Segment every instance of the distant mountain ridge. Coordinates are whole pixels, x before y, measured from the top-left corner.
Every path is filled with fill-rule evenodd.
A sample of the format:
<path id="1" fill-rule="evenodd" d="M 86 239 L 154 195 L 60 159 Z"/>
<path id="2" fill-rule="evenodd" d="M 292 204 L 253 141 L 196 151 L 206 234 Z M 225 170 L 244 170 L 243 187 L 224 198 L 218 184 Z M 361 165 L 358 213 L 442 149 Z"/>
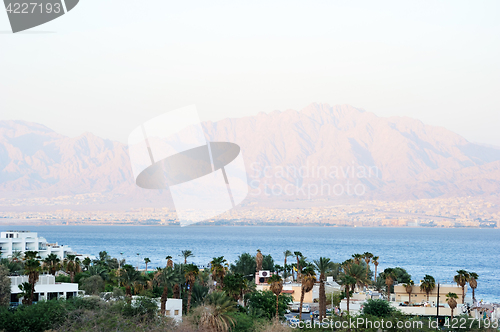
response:
<path id="1" fill-rule="evenodd" d="M 300 111 L 289 110 L 281 112 L 261 113 L 255 116 L 204 123 L 204 128 L 211 141 L 229 141 L 240 145 L 247 168 L 252 199 L 312 199 L 337 198 L 333 194 L 318 193 L 310 197 L 304 197 L 298 188 L 334 186 L 346 188 L 348 181 L 363 187 L 365 192 L 357 198 L 394 199 L 428 198 L 444 196 L 495 195 L 500 191 L 500 149 L 472 143 L 445 128 L 425 125 L 421 121 L 405 117 L 384 118 L 348 105 L 332 106 L 314 103 Z M 113 193 L 120 200 L 168 200 L 164 193 L 139 189 L 135 186 L 127 152 L 127 146 L 121 143 L 103 139 L 89 133 L 73 138 L 62 136 L 42 125 L 21 121 L 0 121 L 0 194 L 21 195 L 25 192 L 49 196 L 96 192 Z M 360 176 L 362 170 L 377 172 L 374 176 Z M 289 193 L 280 193 L 278 189 L 288 185 Z M 308 168 L 309 174 L 291 174 Z M 344 172 L 349 167 L 357 173 Z M 331 173 L 323 173 L 325 168 Z"/>

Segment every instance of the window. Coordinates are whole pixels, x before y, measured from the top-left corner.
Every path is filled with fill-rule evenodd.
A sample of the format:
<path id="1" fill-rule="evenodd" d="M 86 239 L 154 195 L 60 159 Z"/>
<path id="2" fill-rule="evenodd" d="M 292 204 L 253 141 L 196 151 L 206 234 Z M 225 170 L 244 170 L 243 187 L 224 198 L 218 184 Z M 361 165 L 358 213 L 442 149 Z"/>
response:
<path id="1" fill-rule="evenodd" d="M 179 315 L 179 310 L 175 310 L 174 313 L 174 315 Z"/>
<path id="2" fill-rule="evenodd" d="M 166 310 L 166 315 L 169 316 L 170 316 L 170 310 Z"/>

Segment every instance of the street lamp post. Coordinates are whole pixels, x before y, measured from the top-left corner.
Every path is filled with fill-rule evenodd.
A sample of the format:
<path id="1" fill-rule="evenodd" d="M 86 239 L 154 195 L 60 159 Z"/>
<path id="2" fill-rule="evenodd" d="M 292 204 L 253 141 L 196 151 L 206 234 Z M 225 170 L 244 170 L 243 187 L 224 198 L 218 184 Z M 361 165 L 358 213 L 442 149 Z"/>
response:
<path id="1" fill-rule="evenodd" d="M 439 323 L 439 302 L 440 288 L 440 284 L 438 280 L 437 296 L 437 317 Z"/>

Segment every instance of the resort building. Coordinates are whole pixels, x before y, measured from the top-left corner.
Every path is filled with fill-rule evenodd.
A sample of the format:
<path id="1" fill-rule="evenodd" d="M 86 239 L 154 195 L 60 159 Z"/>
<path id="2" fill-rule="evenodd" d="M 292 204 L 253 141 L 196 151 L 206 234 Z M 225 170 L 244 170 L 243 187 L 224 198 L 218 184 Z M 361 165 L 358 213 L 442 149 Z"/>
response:
<path id="1" fill-rule="evenodd" d="M 290 294 L 293 298 L 293 302 L 300 302 L 301 294 L 301 284 L 294 282 L 283 283 L 282 294 Z M 316 283 L 311 291 L 304 294 L 304 303 L 313 303 L 319 300 L 319 283 Z M 336 293 L 340 293 L 342 287 L 334 281 L 332 277 L 328 277 L 325 283 L 325 290 L 326 294 Z M 256 290 L 266 291 L 270 289 L 270 285 L 266 283 L 264 284 L 257 284 Z"/>
<path id="2" fill-rule="evenodd" d="M 11 257 L 15 253 L 20 252 L 24 254 L 27 251 L 37 251 L 39 255 L 42 259 L 51 254 L 56 254 L 61 260 L 67 257 L 68 254 L 76 255 L 81 259 L 91 256 L 87 255 L 78 255 L 68 246 L 60 245 L 57 243 L 48 243 L 46 239 L 38 236 L 37 232 L 23 231 L 6 231 L 0 233 L 0 252 L 2 257 Z"/>
<path id="3" fill-rule="evenodd" d="M 67 299 L 79 295 L 83 295 L 83 291 L 79 291 L 77 283 L 56 283 L 54 275 L 40 275 L 38 281 L 35 285 L 34 303 L 41 300 L 62 299 Z M 28 276 L 15 276 L 13 277 L 9 277 L 11 281 L 11 299 L 10 301 L 12 306 L 16 306 L 22 303 L 22 298 L 17 298 L 22 292 L 18 286 L 28 281 Z"/>
<path id="4" fill-rule="evenodd" d="M 408 303 L 409 301 L 413 304 L 427 302 L 427 295 L 424 291 L 420 290 L 420 285 L 413 285 L 411 291 L 411 295 L 409 295 L 406 289 L 402 284 L 394 285 L 394 293 L 391 294 L 391 300 L 400 303 Z M 439 291 L 439 301 L 441 304 L 446 302 L 446 294 L 451 293 L 457 294 L 458 298 L 457 302 L 461 304 L 462 294 L 462 288 L 455 284 L 440 284 Z M 429 304 L 433 304 L 437 303 L 438 289 L 437 283 L 433 291 L 429 295 Z M 467 295 L 467 287 L 465 287 L 465 292 Z"/>

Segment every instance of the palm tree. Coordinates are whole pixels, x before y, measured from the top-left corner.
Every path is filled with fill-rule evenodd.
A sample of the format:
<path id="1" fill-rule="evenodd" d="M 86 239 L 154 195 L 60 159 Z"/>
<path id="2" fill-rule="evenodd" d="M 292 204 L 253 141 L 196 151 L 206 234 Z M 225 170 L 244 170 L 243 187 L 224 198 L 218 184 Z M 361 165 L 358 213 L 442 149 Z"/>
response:
<path id="1" fill-rule="evenodd" d="M 174 298 L 176 299 L 180 299 L 181 297 L 181 283 L 184 284 L 185 282 L 184 264 L 174 264 L 174 266 L 173 270 L 177 277 L 178 281 L 178 283 L 174 285 L 173 290 Z"/>
<path id="2" fill-rule="evenodd" d="M 82 262 L 82 266 L 83 265 L 85 270 L 87 271 L 89 268 L 91 264 L 91 259 L 89 257 L 85 257 Z"/>
<path id="3" fill-rule="evenodd" d="M 353 254 L 352 257 L 353 258 L 355 263 L 358 264 L 360 264 L 360 262 L 363 258 L 363 255 L 361 254 Z"/>
<path id="4" fill-rule="evenodd" d="M 369 282 L 369 281 L 366 274 L 366 268 L 360 264 L 354 264 L 347 260 L 343 266 L 344 273 L 349 275 L 355 279 L 355 283 L 356 284 L 352 285 L 352 290 L 353 292 L 355 287 L 362 288 L 366 286 Z"/>
<path id="5" fill-rule="evenodd" d="M 478 274 L 474 272 L 470 272 L 469 275 L 469 279 L 468 281 L 470 286 L 472 290 L 472 294 L 473 302 L 475 302 L 475 290 L 477 287 L 477 279 L 479 278 Z"/>
<path id="6" fill-rule="evenodd" d="M 390 298 L 391 292 L 391 288 L 394 283 L 395 279 L 395 277 L 394 272 L 392 268 L 386 268 L 383 273 L 384 273 L 385 281 L 387 289 L 388 302 L 389 301 L 390 303 L 391 296 Z"/>
<path id="7" fill-rule="evenodd" d="M 300 281 L 301 277 L 301 273 L 300 258 L 304 257 L 300 251 L 296 251 L 292 254 L 296 257 L 297 263 L 297 267 L 296 265 L 297 272 L 296 281 Z"/>
<path id="8" fill-rule="evenodd" d="M 306 293 L 312 290 L 316 281 L 316 275 L 314 269 L 310 266 L 305 266 L 301 272 L 301 296 L 299 310 L 299 316 L 301 315 L 305 293 Z"/>
<path id="9" fill-rule="evenodd" d="M 451 320 L 453 320 L 453 312 L 457 305 L 457 301 L 456 300 L 458 297 L 456 293 L 448 292 L 450 293 L 446 294 L 446 300 L 451 310 Z"/>
<path id="10" fill-rule="evenodd" d="M 187 312 L 189 312 L 190 308 L 192 294 L 192 290 L 197 277 L 199 273 L 199 270 L 197 266 L 193 264 L 189 264 L 184 267 L 184 275 L 189 288 L 188 295 L 187 308 Z"/>
<path id="11" fill-rule="evenodd" d="M 349 314 L 350 296 L 351 288 L 356 284 L 356 280 L 351 276 L 347 274 L 342 274 L 340 278 L 340 282 L 344 289 L 345 295 L 347 302 L 347 314 Z"/>
<path id="12" fill-rule="evenodd" d="M 97 275 L 101 277 L 104 280 L 108 280 L 109 278 L 108 270 L 102 266 L 98 265 L 93 265 L 95 266 L 90 266 L 86 271 L 82 272 L 83 277 L 85 278 Z"/>
<path id="13" fill-rule="evenodd" d="M 33 293 L 32 286 L 31 284 L 27 282 L 23 282 L 23 283 L 18 285 L 18 287 L 21 291 L 21 293 L 17 295 L 17 298 L 23 298 L 22 300 L 22 304 L 25 305 L 30 305 L 30 299 L 34 298 L 33 297 Z"/>
<path id="14" fill-rule="evenodd" d="M 145 259 L 144 257 L 145 267 L 145 271 L 147 275 L 148 263 L 152 262 L 151 261 L 147 256 Z"/>
<path id="15" fill-rule="evenodd" d="M 409 297 L 408 305 L 412 304 L 411 303 L 411 296 L 413 289 L 414 282 L 411 279 L 409 283 L 407 283 L 403 284 L 403 288 L 404 286 L 407 293 L 408 293 Z"/>
<path id="16" fill-rule="evenodd" d="M 288 278 L 287 261 L 287 257 L 293 256 L 292 252 L 290 250 L 286 250 L 283 252 L 284 256 L 284 268 L 283 277 L 286 281 L 287 276 Z"/>
<path id="17" fill-rule="evenodd" d="M 168 298 L 168 288 L 171 287 L 179 282 L 178 276 L 171 267 L 166 267 L 166 268 L 158 270 L 154 277 L 154 283 L 159 286 L 163 287 L 163 290 L 160 301 L 161 303 L 161 309 L 160 311 L 162 315 L 165 315 L 166 306 L 166 302 Z"/>
<path id="18" fill-rule="evenodd" d="M 326 274 L 330 272 L 333 269 L 334 265 L 330 258 L 320 257 L 319 260 L 315 260 L 314 263 L 316 270 L 320 273 L 319 284 L 320 282 L 319 291 L 319 320 L 322 321 L 322 317 L 326 317 L 326 293 L 325 288 Z"/>
<path id="19" fill-rule="evenodd" d="M 263 256 L 260 250 L 258 248 L 257 253 L 255 258 L 256 262 L 256 271 L 258 272 L 262 270 L 262 268 Z"/>
<path id="20" fill-rule="evenodd" d="M 378 263 L 379 256 L 374 256 L 372 259 L 372 261 L 375 267 L 374 281 L 376 284 L 377 278 L 377 268 L 379 264 L 379 261 Z"/>
<path id="21" fill-rule="evenodd" d="M 181 256 L 184 257 L 184 264 L 187 264 L 187 258 L 192 257 L 194 257 L 194 255 L 191 250 L 184 250 L 182 251 L 181 252 Z"/>
<path id="22" fill-rule="evenodd" d="M 69 272 L 71 281 L 72 284 L 74 281 L 75 274 L 81 272 L 81 267 L 79 258 L 76 258 L 76 255 L 74 255 L 68 254 L 66 260 L 65 258 L 64 264 L 66 272 Z"/>
<path id="23" fill-rule="evenodd" d="M 132 265 L 126 264 L 120 270 L 120 278 L 121 284 L 125 287 L 126 291 L 126 295 L 129 297 L 129 301 L 130 301 L 132 294 L 131 290 L 132 286 L 133 285 L 137 282 L 138 282 L 142 281 L 142 277 L 140 272 L 133 267 Z"/>
<path id="24" fill-rule="evenodd" d="M 27 304 L 30 305 L 32 304 L 34 295 L 35 293 L 35 285 L 39 278 L 39 274 L 41 270 L 41 266 L 39 261 L 33 258 L 26 260 L 24 267 L 25 274 L 28 275 L 28 282 L 31 286 L 31 287 Z"/>
<path id="25" fill-rule="evenodd" d="M 166 257 L 167 263 L 167 267 L 173 268 L 173 266 L 172 255 L 171 257 L 170 255 Z"/>
<path id="26" fill-rule="evenodd" d="M 43 265 L 49 272 L 51 274 L 55 276 L 55 274 L 60 268 L 60 261 L 59 257 L 55 254 L 51 253 L 43 260 Z"/>
<path id="27" fill-rule="evenodd" d="M 218 291 L 212 293 L 207 296 L 205 306 L 203 307 L 203 311 L 200 316 L 200 325 L 209 331 L 220 332 L 227 332 L 235 325 L 235 321 L 229 314 L 236 310 L 233 300 L 223 292 Z"/>
<path id="28" fill-rule="evenodd" d="M 219 257 L 214 257 L 211 262 L 210 261 L 211 267 L 212 279 L 217 282 L 217 287 L 222 289 L 223 285 L 223 281 L 227 271 L 228 266 L 227 261 L 224 257 L 225 256 L 221 256 Z"/>
<path id="29" fill-rule="evenodd" d="M 224 281 L 224 290 L 226 294 L 232 297 L 237 301 L 243 297 L 243 289 L 246 289 L 248 281 L 242 274 L 238 273 L 232 273 L 225 276 Z"/>
<path id="30" fill-rule="evenodd" d="M 366 276 L 368 279 L 369 265 L 371 260 L 374 256 L 373 254 L 369 252 L 365 252 L 363 255 L 364 261 L 365 259 L 366 267 Z"/>
<path id="31" fill-rule="evenodd" d="M 23 260 L 26 261 L 32 259 L 40 259 L 40 258 L 37 251 L 26 251 L 24 254 Z"/>
<path id="32" fill-rule="evenodd" d="M 14 251 L 11 256 L 11 258 L 10 256 L 11 261 L 16 262 L 21 262 L 19 261 L 23 260 L 23 253 L 20 251 Z"/>
<path id="33" fill-rule="evenodd" d="M 457 270 L 457 275 L 454 276 L 454 280 L 457 284 L 457 285 L 461 286 L 462 290 L 462 304 L 464 303 L 465 295 L 465 286 L 467 283 L 470 277 L 469 273 L 467 271 L 463 270 Z"/>
<path id="34" fill-rule="evenodd" d="M 279 318 L 279 295 L 281 294 L 283 287 L 283 281 L 281 277 L 277 274 L 273 274 L 268 280 L 268 284 L 270 284 L 270 289 L 276 296 L 276 319 L 278 322 Z"/>
<path id="35" fill-rule="evenodd" d="M 429 303 L 429 296 L 435 287 L 435 279 L 431 276 L 426 274 L 420 285 L 420 290 L 425 292 L 427 296 L 427 300 Z"/>

